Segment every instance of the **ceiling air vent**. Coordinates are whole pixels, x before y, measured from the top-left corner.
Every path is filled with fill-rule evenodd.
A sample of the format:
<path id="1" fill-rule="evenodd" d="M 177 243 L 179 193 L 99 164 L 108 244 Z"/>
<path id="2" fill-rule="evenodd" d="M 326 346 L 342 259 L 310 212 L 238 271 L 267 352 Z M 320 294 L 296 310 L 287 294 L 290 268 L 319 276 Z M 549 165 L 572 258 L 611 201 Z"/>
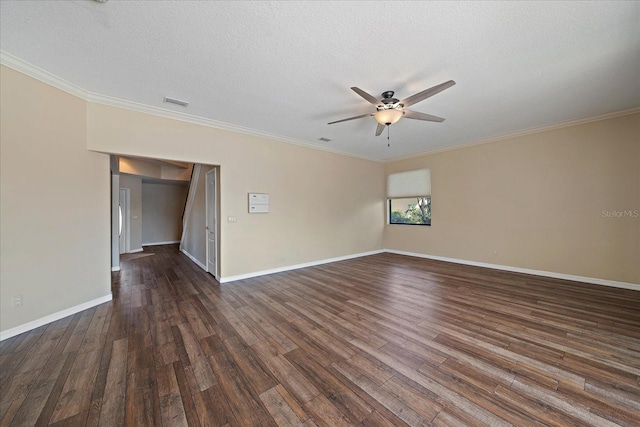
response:
<path id="1" fill-rule="evenodd" d="M 189 105 L 189 102 L 176 99 L 167 97 L 164 97 L 164 98 L 163 102 L 168 103 L 169 103 L 181 106 L 186 107 Z"/>

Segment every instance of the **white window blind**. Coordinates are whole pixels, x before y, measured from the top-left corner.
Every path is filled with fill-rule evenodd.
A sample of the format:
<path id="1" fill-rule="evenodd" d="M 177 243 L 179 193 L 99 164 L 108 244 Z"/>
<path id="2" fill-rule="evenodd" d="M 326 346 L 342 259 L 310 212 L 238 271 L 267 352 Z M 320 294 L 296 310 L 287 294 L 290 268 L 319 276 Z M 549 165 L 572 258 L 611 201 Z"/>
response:
<path id="1" fill-rule="evenodd" d="M 418 169 L 404 172 L 389 174 L 387 178 L 387 198 L 403 198 L 423 196 L 431 196 L 431 190 L 430 169 Z"/>

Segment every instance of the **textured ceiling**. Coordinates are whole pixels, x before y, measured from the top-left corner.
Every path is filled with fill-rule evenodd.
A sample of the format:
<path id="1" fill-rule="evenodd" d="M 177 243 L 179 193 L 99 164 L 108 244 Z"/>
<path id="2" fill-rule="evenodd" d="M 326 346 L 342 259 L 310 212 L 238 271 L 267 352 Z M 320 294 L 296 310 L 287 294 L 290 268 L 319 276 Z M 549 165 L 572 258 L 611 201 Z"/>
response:
<path id="1" fill-rule="evenodd" d="M 112 1 L 102 4 L 89 0 L 63 1 L 0 1 L 0 49 L 91 92 L 197 116 L 359 156 L 384 160 L 435 150 L 567 121 L 640 106 L 640 2 L 402 2 L 144 1 Z M 447 118 L 441 124 L 402 119 L 390 128 L 391 146 L 387 147 L 386 135 L 374 137 L 376 122 L 371 117 L 328 126 L 327 122 L 372 111 L 373 107 L 348 88 L 355 85 L 376 96 L 387 90 L 394 90 L 399 99 L 451 79 L 458 83 L 451 88 L 414 106 L 410 109 Z M 187 109 L 162 103 L 164 96 L 187 100 L 191 103 Z M 330 142 L 317 141 L 321 137 L 330 138 Z"/>

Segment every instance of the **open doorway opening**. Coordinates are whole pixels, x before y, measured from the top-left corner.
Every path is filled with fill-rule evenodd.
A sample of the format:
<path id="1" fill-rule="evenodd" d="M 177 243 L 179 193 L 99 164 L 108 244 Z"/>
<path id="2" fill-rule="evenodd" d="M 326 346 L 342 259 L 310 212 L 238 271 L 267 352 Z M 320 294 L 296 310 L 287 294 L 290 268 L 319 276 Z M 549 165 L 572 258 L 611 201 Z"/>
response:
<path id="1" fill-rule="evenodd" d="M 214 165 L 192 164 L 176 161 L 134 157 L 112 156 L 112 171 L 114 162 L 117 166 L 117 175 L 113 182 L 117 186 L 112 193 L 112 222 L 114 229 L 112 236 L 112 252 L 117 258 L 115 271 L 119 270 L 119 261 L 141 257 L 143 253 L 133 256 L 138 252 L 153 252 L 153 245 L 172 244 L 195 263 L 217 279 L 220 273 L 220 229 L 218 220 L 220 203 L 219 182 L 220 167 Z"/>

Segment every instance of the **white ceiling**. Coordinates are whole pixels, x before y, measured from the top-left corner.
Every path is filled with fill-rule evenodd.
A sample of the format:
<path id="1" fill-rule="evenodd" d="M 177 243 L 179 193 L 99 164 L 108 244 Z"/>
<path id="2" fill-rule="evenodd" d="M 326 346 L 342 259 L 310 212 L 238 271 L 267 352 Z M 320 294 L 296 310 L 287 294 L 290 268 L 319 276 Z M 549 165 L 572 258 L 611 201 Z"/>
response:
<path id="1" fill-rule="evenodd" d="M 441 2 L 189 1 L 111 1 L 101 4 L 91 0 L 59 1 L 0 1 L 0 49 L 91 92 L 184 113 L 363 157 L 386 160 L 463 144 L 520 131 L 640 106 L 640 1 L 471 2 Z M 371 117 L 329 126 L 327 122 L 373 111 L 373 107 L 349 89 L 355 85 L 375 96 L 392 89 L 400 99 L 450 79 L 457 81 L 455 86 L 414 106 L 410 109 L 447 118 L 443 124 L 402 119 L 390 128 L 391 146 L 387 147 L 386 135 L 374 137 L 376 122 Z M 164 95 L 190 101 L 188 109 L 163 103 Z M 329 143 L 317 141 L 321 137 L 332 139 Z"/>

